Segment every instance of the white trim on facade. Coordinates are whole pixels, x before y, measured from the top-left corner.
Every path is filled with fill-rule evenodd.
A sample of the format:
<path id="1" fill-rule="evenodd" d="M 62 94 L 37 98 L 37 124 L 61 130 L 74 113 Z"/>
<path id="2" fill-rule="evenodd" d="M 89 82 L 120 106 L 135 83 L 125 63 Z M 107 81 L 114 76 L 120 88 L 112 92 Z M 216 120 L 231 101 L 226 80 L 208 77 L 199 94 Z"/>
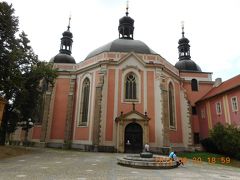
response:
<path id="1" fill-rule="evenodd" d="M 64 143 L 64 140 L 62 139 L 50 139 L 49 138 L 48 143 Z"/>
<path id="2" fill-rule="evenodd" d="M 144 105 L 144 109 L 143 107 L 145 113 L 146 111 L 147 113 L 148 108 L 147 110 L 147 72 L 145 69 L 143 72 L 143 79 L 144 77 L 143 81 L 144 85 L 143 83 L 143 90 L 144 90 L 143 94 L 144 98 L 143 96 Z"/>
<path id="3" fill-rule="evenodd" d="M 89 120 L 88 118 L 89 124 L 89 141 L 92 142 L 92 138 L 93 132 L 92 134 L 93 128 L 94 114 L 95 98 L 96 85 L 95 82 L 96 75 L 96 71 L 92 72 L 92 84 L 90 81 L 91 86 L 90 84 L 90 90 L 89 107 L 90 107 L 89 110 L 88 114 Z"/>
<path id="4" fill-rule="evenodd" d="M 117 129 L 115 121 L 115 119 L 118 115 L 118 98 L 119 86 L 118 88 L 119 84 L 119 69 L 115 69 L 115 85 L 114 100 L 114 114 L 113 118 L 114 116 L 113 121 L 113 143 L 115 147 L 116 149 L 117 147 Z"/>
<path id="5" fill-rule="evenodd" d="M 233 96 L 232 98 L 231 96 L 231 102 L 232 112 L 237 112 L 238 110 L 238 101 L 237 96 Z"/>
<path id="6" fill-rule="evenodd" d="M 222 110 L 221 103 L 220 101 L 218 102 L 216 102 L 215 105 L 216 109 L 216 113 L 217 115 L 221 115 L 222 114 Z"/>
<path id="7" fill-rule="evenodd" d="M 89 127 L 90 119 L 91 112 L 90 114 L 91 108 L 91 104 L 92 104 L 90 100 L 91 100 L 93 95 L 92 94 L 93 78 L 93 73 L 91 72 L 87 72 L 89 73 L 84 74 L 81 78 L 79 86 L 78 85 L 79 89 L 77 89 L 81 92 L 79 93 L 80 95 L 78 100 L 80 100 L 76 103 L 78 103 L 78 107 L 77 112 L 78 112 L 77 121 L 76 127 Z M 80 117 L 81 108 L 82 92 L 82 88 L 83 90 L 82 85 L 83 83 L 86 78 L 89 78 L 90 84 L 89 96 L 88 109 L 88 114 L 87 118 L 88 116 L 87 124 L 85 125 L 79 125 Z"/>
<path id="8" fill-rule="evenodd" d="M 156 72 L 155 74 L 154 83 L 154 87 L 155 103 L 154 102 L 155 110 L 155 129 L 156 145 L 154 146 L 158 147 L 162 147 L 163 145 L 163 136 L 162 131 L 163 133 L 162 115 L 162 109 L 163 109 L 162 105 L 161 90 L 160 86 L 161 80 L 160 78 L 156 78 Z M 144 88 L 146 87 L 145 85 Z M 145 91 L 144 94 L 145 96 Z M 145 98 L 144 101 L 145 103 Z"/>
<path id="9" fill-rule="evenodd" d="M 75 144 L 89 145 L 92 145 L 92 142 L 88 140 L 73 140 L 72 143 Z"/>
<path id="10" fill-rule="evenodd" d="M 167 82 L 168 97 L 169 95 L 169 84 L 172 83 L 173 88 L 174 100 L 173 98 L 174 104 L 174 118 L 175 126 L 170 126 L 170 115 L 169 117 L 169 121 L 168 119 L 169 123 L 169 130 L 177 131 L 177 123 L 176 108 L 176 89 L 174 81 L 171 79 L 170 78 Z M 169 97 L 168 100 L 168 111 L 170 114 L 169 109 Z"/>
<path id="11" fill-rule="evenodd" d="M 106 145 L 106 130 L 107 114 L 107 110 L 108 94 L 107 96 L 108 88 L 108 81 L 109 81 L 108 77 L 108 73 L 109 69 L 107 68 L 104 80 L 103 96 L 102 107 L 103 107 L 102 114 L 103 115 L 102 120 L 102 135 L 101 133 L 102 141 L 103 145 Z M 105 94 L 105 98 L 104 96 Z"/>
<path id="12" fill-rule="evenodd" d="M 77 84 L 76 93 L 76 101 L 75 105 L 76 103 L 74 118 L 73 137 L 72 139 L 74 140 L 75 138 L 76 129 L 78 124 L 78 117 L 79 111 L 78 113 L 79 106 L 80 106 L 78 102 L 79 102 L 80 94 L 80 89 L 79 91 L 81 79 L 81 75 L 77 75 L 77 81 L 76 79 Z"/>
<path id="13" fill-rule="evenodd" d="M 180 90 L 180 98 L 181 102 L 182 102 L 180 106 L 181 114 L 182 129 L 183 141 L 184 147 L 187 148 L 189 144 L 190 133 L 191 135 L 192 133 L 192 131 L 191 126 L 189 122 L 189 113 L 188 109 L 189 105 L 188 104 L 188 100 L 186 99 L 184 90 Z"/>
<path id="14" fill-rule="evenodd" d="M 199 85 L 199 82 L 203 81 L 207 82 L 205 81 L 209 82 L 207 81 L 211 82 L 212 80 L 212 79 L 208 77 L 209 78 L 205 77 L 207 78 L 201 77 L 188 77 L 180 76 L 183 78 L 187 81 L 191 81 L 192 79 L 196 79 L 198 82 Z"/>

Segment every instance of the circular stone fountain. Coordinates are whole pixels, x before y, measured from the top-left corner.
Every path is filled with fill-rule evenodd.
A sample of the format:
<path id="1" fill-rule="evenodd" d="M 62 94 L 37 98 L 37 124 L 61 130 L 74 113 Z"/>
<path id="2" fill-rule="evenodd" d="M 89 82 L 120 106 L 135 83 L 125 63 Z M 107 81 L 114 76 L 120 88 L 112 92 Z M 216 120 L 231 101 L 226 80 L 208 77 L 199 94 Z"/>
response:
<path id="1" fill-rule="evenodd" d="M 118 164 L 131 167 L 139 168 L 143 168 L 160 169 L 166 169 L 175 168 L 179 166 L 176 161 L 171 160 L 170 158 L 166 156 L 154 155 L 149 155 L 153 153 L 144 154 L 142 153 L 139 155 L 127 155 L 123 157 L 118 157 L 117 160 Z"/>

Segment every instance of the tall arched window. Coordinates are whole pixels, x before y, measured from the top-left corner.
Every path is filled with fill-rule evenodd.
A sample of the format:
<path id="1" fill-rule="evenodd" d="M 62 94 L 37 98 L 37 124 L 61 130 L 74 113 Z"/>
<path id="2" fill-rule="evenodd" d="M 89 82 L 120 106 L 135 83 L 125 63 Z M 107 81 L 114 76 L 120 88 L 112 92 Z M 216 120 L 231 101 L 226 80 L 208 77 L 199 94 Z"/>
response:
<path id="1" fill-rule="evenodd" d="M 174 129 L 176 128 L 175 115 L 175 110 L 174 95 L 174 91 L 172 83 L 169 83 L 168 91 L 169 107 L 169 122 L 170 128 Z"/>
<path id="2" fill-rule="evenodd" d="M 191 81 L 191 85 L 192 91 L 198 91 L 198 81 L 196 79 L 192 79 Z"/>
<path id="3" fill-rule="evenodd" d="M 88 113 L 89 100 L 90 86 L 90 82 L 89 78 L 85 78 L 82 85 L 82 90 L 81 101 L 80 118 L 79 125 L 87 125 Z"/>
<path id="4" fill-rule="evenodd" d="M 137 79 L 136 75 L 132 72 L 131 72 L 127 74 L 125 80 L 125 99 L 128 100 L 136 100 L 137 98 Z"/>

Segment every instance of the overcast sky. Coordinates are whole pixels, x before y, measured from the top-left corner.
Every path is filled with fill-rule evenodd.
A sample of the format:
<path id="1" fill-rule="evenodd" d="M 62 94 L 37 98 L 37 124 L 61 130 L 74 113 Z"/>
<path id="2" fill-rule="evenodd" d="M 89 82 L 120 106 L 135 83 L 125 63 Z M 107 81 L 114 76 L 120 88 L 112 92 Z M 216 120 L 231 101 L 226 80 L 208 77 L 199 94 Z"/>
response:
<path id="1" fill-rule="evenodd" d="M 174 65 L 178 60 L 178 41 L 181 36 L 181 21 L 185 21 L 185 36 L 190 40 L 191 50 L 191 57 L 201 68 L 205 72 L 213 72 L 213 80 L 218 77 L 226 80 L 240 73 L 240 0 L 129 0 L 129 14 L 135 21 L 134 39 L 143 41 L 152 49 Z M 12 3 L 15 10 L 15 15 L 19 17 L 19 21 L 20 29 L 24 31 L 28 36 L 35 53 L 38 55 L 40 60 L 48 61 L 59 52 L 60 40 L 63 31 L 67 30 L 68 20 L 71 13 L 72 18 L 70 31 L 73 33 L 73 44 L 72 55 L 77 62 L 84 60 L 87 55 L 95 49 L 117 38 L 118 38 L 118 29 L 119 19 L 125 15 L 126 0 L 27 0 L 7 0 L 7 2 Z"/>

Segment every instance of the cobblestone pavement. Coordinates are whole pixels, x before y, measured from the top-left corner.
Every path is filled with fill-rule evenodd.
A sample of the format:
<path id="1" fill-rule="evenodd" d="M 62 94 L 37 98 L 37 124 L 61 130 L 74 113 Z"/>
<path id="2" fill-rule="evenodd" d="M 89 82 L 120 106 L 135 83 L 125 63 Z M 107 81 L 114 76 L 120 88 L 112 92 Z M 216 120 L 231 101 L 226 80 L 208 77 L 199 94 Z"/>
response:
<path id="1" fill-rule="evenodd" d="M 108 153 L 97 153 L 89 152 L 69 151 L 45 148 L 38 150 L 35 153 L 12 158 L 0 160 L 0 179 L 3 180 L 25 179 L 30 180 L 71 180 L 86 180 L 90 179 L 103 180 L 126 180 L 131 179 L 141 180 L 139 179 L 150 180 L 185 180 L 192 179 L 196 180 L 227 179 L 240 179 L 240 168 L 227 167 L 222 165 L 212 165 L 205 163 L 198 164 L 191 162 L 186 163 L 185 165 L 174 169 L 162 169 L 158 170 L 144 169 L 139 169 L 121 166 L 116 163 L 116 157 L 123 156 L 126 154 Z"/>

